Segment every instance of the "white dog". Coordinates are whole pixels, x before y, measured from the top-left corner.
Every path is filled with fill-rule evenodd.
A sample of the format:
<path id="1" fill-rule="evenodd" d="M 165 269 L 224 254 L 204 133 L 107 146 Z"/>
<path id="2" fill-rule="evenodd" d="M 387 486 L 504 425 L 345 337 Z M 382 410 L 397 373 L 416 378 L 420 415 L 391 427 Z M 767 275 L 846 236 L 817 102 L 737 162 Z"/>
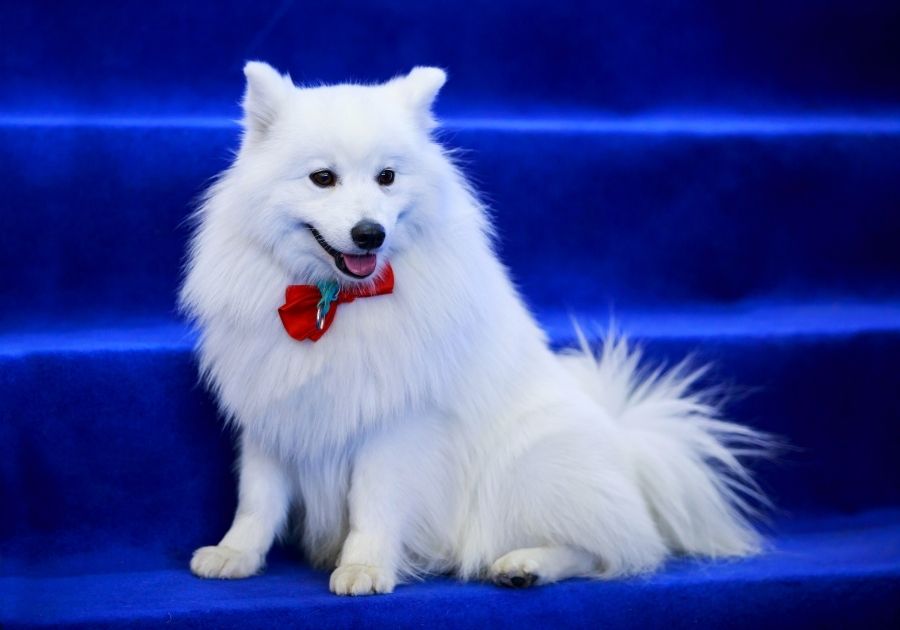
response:
<path id="1" fill-rule="evenodd" d="M 398 581 L 427 573 L 452 572 L 464 579 L 485 578 L 510 587 L 543 584 L 573 576 L 613 577 L 652 571 L 671 553 L 719 557 L 748 555 L 760 542 L 745 515 L 756 487 L 734 455 L 762 447 L 764 438 L 749 429 L 716 419 L 716 408 L 691 389 L 699 374 L 680 367 L 666 373 L 639 373 L 636 355 L 620 340 L 608 340 L 599 358 L 586 349 L 555 355 L 492 250 L 490 222 L 471 188 L 433 136 L 432 104 L 446 77 L 441 69 L 422 67 L 384 84 L 300 88 L 266 64 L 251 61 L 245 66 L 244 137 L 234 163 L 209 190 L 199 214 L 180 302 L 198 326 L 201 368 L 223 411 L 240 431 L 239 503 L 233 525 L 218 545 L 196 550 L 190 567 L 202 577 L 239 578 L 259 572 L 272 542 L 292 525 L 312 563 L 332 570 L 330 588 L 337 594 L 388 593 Z"/>

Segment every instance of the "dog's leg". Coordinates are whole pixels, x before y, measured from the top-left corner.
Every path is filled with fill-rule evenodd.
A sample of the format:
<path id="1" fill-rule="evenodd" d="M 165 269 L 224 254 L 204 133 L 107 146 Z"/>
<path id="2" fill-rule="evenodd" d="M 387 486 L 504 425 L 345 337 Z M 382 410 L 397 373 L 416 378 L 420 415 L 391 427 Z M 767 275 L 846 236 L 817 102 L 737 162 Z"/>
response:
<path id="1" fill-rule="evenodd" d="M 435 474 L 441 458 L 430 446 L 441 442 L 430 432 L 429 423 L 417 421 L 413 426 L 405 425 L 402 429 L 373 436 L 362 445 L 353 463 L 348 500 L 350 531 L 343 545 L 337 567 L 331 576 L 330 585 L 332 592 L 342 595 L 361 595 L 392 592 L 396 583 L 398 572 L 403 566 L 405 537 L 413 534 L 415 520 L 425 514 L 437 514 L 449 501 L 443 500 L 441 475 Z"/>
<path id="2" fill-rule="evenodd" d="M 396 567 L 401 544 L 399 538 L 405 518 L 402 492 L 400 488 L 404 475 L 397 465 L 403 456 L 402 452 L 395 453 L 393 463 L 389 451 L 393 441 L 380 436 L 367 441 L 354 462 L 348 496 L 350 531 L 343 545 L 338 564 L 330 579 L 330 591 L 340 595 L 361 595 L 392 592 L 396 582 Z"/>
<path id="3" fill-rule="evenodd" d="M 598 561 L 586 551 L 568 546 L 549 546 L 518 549 L 504 555 L 494 562 L 489 571 L 489 577 L 496 584 L 515 588 L 519 588 L 550 583 L 572 577 L 589 575 L 597 570 Z"/>
<path id="4" fill-rule="evenodd" d="M 290 498 L 290 481 L 281 463 L 265 453 L 248 438 L 243 435 L 241 442 L 239 493 L 238 507 L 232 526 L 218 545 L 203 547 L 195 551 L 191 561 L 191 570 L 198 576 L 209 578 L 243 578 L 257 573 L 264 565 L 265 557 L 275 538 L 285 524 Z"/>

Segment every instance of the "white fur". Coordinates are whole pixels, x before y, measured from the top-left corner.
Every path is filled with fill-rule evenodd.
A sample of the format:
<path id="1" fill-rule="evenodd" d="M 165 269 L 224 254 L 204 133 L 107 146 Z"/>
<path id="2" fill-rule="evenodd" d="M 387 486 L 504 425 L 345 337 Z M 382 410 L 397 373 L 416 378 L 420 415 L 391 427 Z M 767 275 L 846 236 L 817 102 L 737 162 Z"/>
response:
<path id="1" fill-rule="evenodd" d="M 670 552 L 735 557 L 755 551 L 759 540 L 742 515 L 755 488 L 729 445 L 761 446 L 761 438 L 748 429 L 716 420 L 716 409 L 690 390 L 698 374 L 682 369 L 640 376 L 636 357 L 621 340 L 608 341 L 598 362 L 585 346 L 580 353 L 554 354 L 495 256 L 485 212 L 446 152 L 432 138 L 431 104 L 446 77 L 440 69 L 422 67 L 382 85 L 297 88 L 266 64 L 246 64 L 245 135 L 235 162 L 210 190 L 199 213 L 180 302 L 198 326 L 201 369 L 226 415 L 241 431 L 239 507 L 232 527 L 218 546 L 198 549 L 190 566 L 203 577 L 242 577 L 260 571 L 271 542 L 292 524 L 312 562 L 335 570 L 330 588 L 341 595 L 391 591 L 397 581 L 425 573 L 451 571 L 464 578 L 490 577 L 504 584 L 522 574 L 539 584 L 576 575 L 619 576 L 655 570 Z M 337 250 L 354 253 L 349 229 L 365 217 L 386 227 L 377 275 L 389 259 L 397 279 L 394 293 L 341 305 L 331 329 L 317 342 L 295 340 L 287 335 L 276 315 L 287 285 L 336 279 L 346 286 L 364 282 L 344 277 L 302 224 L 311 222 Z M 339 173 L 338 186 L 318 189 L 307 176 L 322 167 Z M 386 166 L 397 171 L 393 186 L 379 186 L 374 178 Z"/>

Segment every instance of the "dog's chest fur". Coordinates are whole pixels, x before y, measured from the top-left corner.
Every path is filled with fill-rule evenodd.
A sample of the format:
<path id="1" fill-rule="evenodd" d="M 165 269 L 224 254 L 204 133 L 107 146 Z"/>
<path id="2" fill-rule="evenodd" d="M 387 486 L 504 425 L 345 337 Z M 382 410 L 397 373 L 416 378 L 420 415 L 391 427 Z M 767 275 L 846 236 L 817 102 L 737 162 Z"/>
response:
<path id="1" fill-rule="evenodd" d="M 415 262 L 402 257 L 393 264 L 397 283 L 394 294 L 361 299 L 340 306 L 332 326 L 318 342 L 296 341 L 286 334 L 277 316 L 277 306 L 285 287 L 273 287 L 269 306 L 254 325 L 236 328 L 223 321 L 211 321 L 204 331 L 200 354 L 225 408 L 245 431 L 250 431 L 259 442 L 286 459 L 316 455 L 342 447 L 364 433 L 401 418 L 406 419 L 438 409 L 451 409 L 460 397 L 460 383 L 486 331 L 479 319 L 481 315 L 465 293 L 465 283 L 445 278 L 437 289 L 434 279 L 416 269 Z M 428 301 L 427 318 L 419 302 Z"/>

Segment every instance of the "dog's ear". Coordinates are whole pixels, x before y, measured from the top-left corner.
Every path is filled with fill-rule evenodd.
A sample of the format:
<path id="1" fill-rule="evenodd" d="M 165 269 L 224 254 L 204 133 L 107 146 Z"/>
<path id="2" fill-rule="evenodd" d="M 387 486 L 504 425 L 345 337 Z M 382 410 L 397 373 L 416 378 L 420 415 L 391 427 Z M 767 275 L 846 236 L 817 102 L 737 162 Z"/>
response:
<path id="1" fill-rule="evenodd" d="M 439 68 L 419 66 L 414 68 L 406 75 L 393 80 L 392 82 L 401 92 L 405 101 L 426 128 L 431 129 L 437 125 L 432 113 L 432 108 L 437 95 L 447 78 L 445 71 Z"/>
<path id="2" fill-rule="evenodd" d="M 242 104 L 244 112 L 244 124 L 249 132 L 264 135 L 275 120 L 283 103 L 293 86 L 289 76 L 282 76 L 273 67 L 266 63 L 257 61 L 249 61 L 244 67 L 244 72 L 247 82 Z"/>

